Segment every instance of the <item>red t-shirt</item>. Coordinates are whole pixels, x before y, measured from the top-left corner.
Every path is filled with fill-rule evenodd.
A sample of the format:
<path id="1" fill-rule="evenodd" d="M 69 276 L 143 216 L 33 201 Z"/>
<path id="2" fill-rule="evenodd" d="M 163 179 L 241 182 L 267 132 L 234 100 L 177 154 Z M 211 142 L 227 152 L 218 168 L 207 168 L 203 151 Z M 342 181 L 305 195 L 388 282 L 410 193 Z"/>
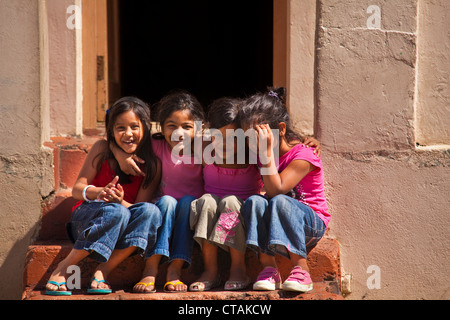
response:
<path id="1" fill-rule="evenodd" d="M 108 160 L 105 160 L 102 164 L 100 170 L 94 179 L 91 184 L 97 187 L 104 187 L 112 181 L 117 174 L 110 168 Z M 134 203 L 136 199 L 138 191 L 139 191 L 143 178 L 142 176 L 130 176 L 131 182 L 126 184 L 121 184 L 124 190 L 124 200 L 130 203 Z M 78 201 L 72 209 L 74 210 L 85 201 L 83 200 Z"/>

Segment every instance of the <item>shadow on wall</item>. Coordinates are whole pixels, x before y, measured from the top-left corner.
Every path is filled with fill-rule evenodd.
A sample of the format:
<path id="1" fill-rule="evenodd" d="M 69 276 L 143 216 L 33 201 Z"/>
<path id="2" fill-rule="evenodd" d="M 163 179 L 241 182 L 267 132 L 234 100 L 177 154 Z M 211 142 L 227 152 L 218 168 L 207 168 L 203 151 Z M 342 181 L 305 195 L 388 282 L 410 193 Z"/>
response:
<path id="1" fill-rule="evenodd" d="M 25 235 L 12 246 L 0 267 L 0 277 L 1 281 L 0 292 L 0 300 L 21 300 L 23 289 L 23 274 L 25 259 L 29 245 L 36 236 L 40 226 L 36 223 Z"/>

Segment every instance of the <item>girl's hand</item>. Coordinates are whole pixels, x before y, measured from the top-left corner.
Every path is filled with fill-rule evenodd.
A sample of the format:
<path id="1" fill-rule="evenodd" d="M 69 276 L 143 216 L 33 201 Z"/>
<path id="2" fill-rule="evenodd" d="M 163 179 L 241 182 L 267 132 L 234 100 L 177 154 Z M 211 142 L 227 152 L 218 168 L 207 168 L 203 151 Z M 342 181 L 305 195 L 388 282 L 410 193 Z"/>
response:
<path id="1" fill-rule="evenodd" d="M 108 185 L 104 187 L 98 198 L 98 200 L 111 203 L 117 203 L 121 204 L 123 200 L 124 195 L 124 191 L 122 186 L 121 185 L 116 182 L 118 182 L 119 178 L 117 175 Z"/>
<path id="2" fill-rule="evenodd" d="M 265 124 L 256 126 L 256 131 L 258 151 L 258 155 L 260 158 L 263 165 L 268 165 L 273 154 L 272 149 L 273 149 L 274 137 L 272 130 L 268 124 Z M 262 151 L 261 146 L 263 149 Z M 265 143 L 259 143 L 264 142 Z"/>
<path id="3" fill-rule="evenodd" d="M 145 161 L 134 154 L 129 154 L 125 152 L 112 143 L 110 142 L 109 147 L 118 163 L 120 168 L 124 173 L 128 175 L 139 176 L 145 176 L 145 173 L 139 168 L 138 163 L 144 165 Z"/>
<path id="4" fill-rule="evenodd" d="M 315 147 L 315 150 L 312 152 L 315 154 L 319 157 L 320 157 L 321 151 L 321 145 L 319 141 L 314 138 L 310 137 L 306 137 L 304 140 L 303 144 L 307 147 Z"/>
<path id="5" fill-rule="evenodd" d="M 126 158 L 125 161 L 124 169 L 128 171 L 127 172 L 122 169 L 122 166 L 121 169 L 122 171 L 127 174 L 135 176 L 145 176 L 145 174 L 139 167 L 137 163 L 143 164 L 146 162 L 145 161 L 136 155 L 132 153 L 131 157 Z M 119 165 L 120 167 L 120 162 Z"/>

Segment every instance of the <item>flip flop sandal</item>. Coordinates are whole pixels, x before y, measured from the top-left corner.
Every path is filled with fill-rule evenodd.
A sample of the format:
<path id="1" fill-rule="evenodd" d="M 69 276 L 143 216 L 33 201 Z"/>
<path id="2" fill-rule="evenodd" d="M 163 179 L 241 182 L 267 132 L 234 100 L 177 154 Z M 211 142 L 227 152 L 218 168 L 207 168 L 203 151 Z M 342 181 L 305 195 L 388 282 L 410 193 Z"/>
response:
<path id="1" fill-rule="evenodd" d="M 227 281 L 224 286 L 224 290 L 231 291 L 237 291 L 245 289 L 249 286 L 250 282 L 249 276 L 248 278 L 247 276 L 246 280 L 240 281 Z"/>
<path id="2" fill-rule="evenodd" d="M 156 291 L 156 290 L 154 282 L 145 283 L 143 282 L 139 282 L 134 286 L 138 285 L 142 285 L 146 287 L 151 286 L 149 285 L 153 286 L 154 289 L 150 291 L 137 292 L 133 291 L 135 293 L 145 293 L 143 294 L 151 293 L 155 293 Z"/>
<path id="3" fill-rule="evenodd" d="M 111 285 L 105 280 L 97 280 L 96 278 L 92 278 L 90 282 L 89 289 L 88 287 L 87 293 L 90 294 L 108 294 L 112 293 L 112 291 L 111 289 L 103 288 L 92 288 L 91 285 L 92 282 L 96 280 L 97 284 L 101 283 L 106 283 L 107 285 Z"/>
<path id="4" fill-rule="evenodd" d="M 165 283 L 164 288 L 164 292 L 169 293 L 183 293 L 187 291 L 188 290 L 180 290 L 182 291 L 174 290 L 168 290 L 165 288 L 169 285 L 171 285 L 175 287 L 176 285 L 180 284 L 184 284 L 184 283 L 180 281 L 174 282 L 176 283 L 169 281 Z"/>
<path id="5" fill-rule="evenodd" d="M 73 293 L 70 291 L 66 291 L 60 290 L 62 285 L 66 285 L 66 282 L 61 282 L 59 283 L 55 281 L 50 281 L 46 282 L 57 286 L 58 288 L 58 290 L 46 290 L 45 294 L 47 295 L 58 296 L 69 296 Z"/>
<path id="6" fill-rule="evenodd" d="M 208 291 L 219 286 L 220 282 L 220 280 L 214 280 L 212 281 L 199 281 L 195 282 L 190 285 L 189 290 L 193 292 L 199 292 Z"/>

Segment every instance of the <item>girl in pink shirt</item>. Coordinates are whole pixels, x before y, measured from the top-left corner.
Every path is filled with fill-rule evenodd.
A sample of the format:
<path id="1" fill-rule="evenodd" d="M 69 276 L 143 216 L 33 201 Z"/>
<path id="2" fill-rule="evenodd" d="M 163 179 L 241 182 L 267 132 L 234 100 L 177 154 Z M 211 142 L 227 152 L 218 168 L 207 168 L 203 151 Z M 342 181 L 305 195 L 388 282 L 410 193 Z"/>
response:
<path id="1" fill-rule="evenodd" d="M 202 129 L 195 127 L 204 120 L 204 112 L 202 107 L 195 97 L 184 91 L 175 91 L 162 98 L 157 105 L 158 115 L 157 121 L 161 124 L 161 133 L 153 135 L 152 142 L 153 151 L 161 162 L 162 173 L 158 196 L 153 200 L 162 213 L 162 223 L 159 229 L 155 245 L 148 247 L 146 253 L 146 263 L 141 280 L 134 286 L 133 291 L 139 293 L 150 293 L 155 292 L 155 281 L 161 260 L 169 260 L 164 288 L 165 292 L 182 292 L 187 291 L 187 287 L 180 279 L 182 268 L 190 266 L 193 247 L 193 235 L 189 225 L 190 206 L 192 201 L 202 196 L 204 192 L 203 188 L 202 165 L 195 161 L 192 150 L 183 150 L 183 139 L 190 139 L 192 148 L 195 134 Z M 134 161 L 140 162 L 136 157 L 133 161 L 122 154 L 116 155 L 122 170 L 139 172 L 138 167 Z"/>
<path id="2" fill-rule="evenodd" d="M 228 129 L 234 130 L 238 128 L 236 119 L 239 101 L 235 99 L 222 98 L 213 102 L 208 113 L 208 124 L 211 129 L 218 129 L 223 137 L 223 152 L 219 159 L 222 164 L 217 163 L 203 164 L 203 175 L 205 186 L 205 194 L 191 204 L 190 224 L 194 232 L 194 238 L 202 248 L 204 271 L 197 281 L 190 285 L 190 291 L 206 291 L 220 285 L 218 265 L 218 247 L 229 253 L 231 258 L 230 275 L 224 286 L 224 290 L 240 290 L 246 288 L 249 283 L 245 265 L 246 235 L 242 216 L 240 212 L 244 200 L 253 195 L 260 193 L 262 182 L 258 167 L 254 164 L 249 164 L 248 160 L 243 163 L 238 163 L 236 156 L 236 143 L 233 152 L 229 154 L 226 147 L 226 133 Z M 213 138 L 212 144 L 217 147 L 217 138 Z"/>
<path id="3" fill-rule="evenodd" d="M 239 115 L 242 127 L 256 129 L 258 141 L 263 141 L 267 143 L 267 151 L 257 150 L 265 173 L 262 173 L 266 194 L 266 198 L 259 195 L 247 198 L 242 208 L 242 212 L 248 232 L 246 244 L 251 248 L 259 251 L 259 259 L 264 268 L 258 277 L 253 287 L 256 290 L 273 290 L 281 288 L 285 290 L 302 292 L 311 291 L 313 286 L 306 261 L 307 252 L 313 248 L 324 234 L 330 218 L 324 192 L 324 184 L 323 169 L 320 157 L 316 156 L 312 148 L 308 148 L 301 144 L 299 136 L 292 130 L 289 115 L 284 104 L 285 94 L 285 88 L 278 88 L 264 94 L 255 94 L 249 98 L 241 109 Z M 293 267 L 289 277 L 283 284 L 275 260 L 274 254 L 280 254 L 290 259 Z M 273 129 L 279 129 L 279 134 L 278 144 L 275 144 Z M 274 154 L 274 147 L 278 148 L 279 156 L 277 164 Z"/>

